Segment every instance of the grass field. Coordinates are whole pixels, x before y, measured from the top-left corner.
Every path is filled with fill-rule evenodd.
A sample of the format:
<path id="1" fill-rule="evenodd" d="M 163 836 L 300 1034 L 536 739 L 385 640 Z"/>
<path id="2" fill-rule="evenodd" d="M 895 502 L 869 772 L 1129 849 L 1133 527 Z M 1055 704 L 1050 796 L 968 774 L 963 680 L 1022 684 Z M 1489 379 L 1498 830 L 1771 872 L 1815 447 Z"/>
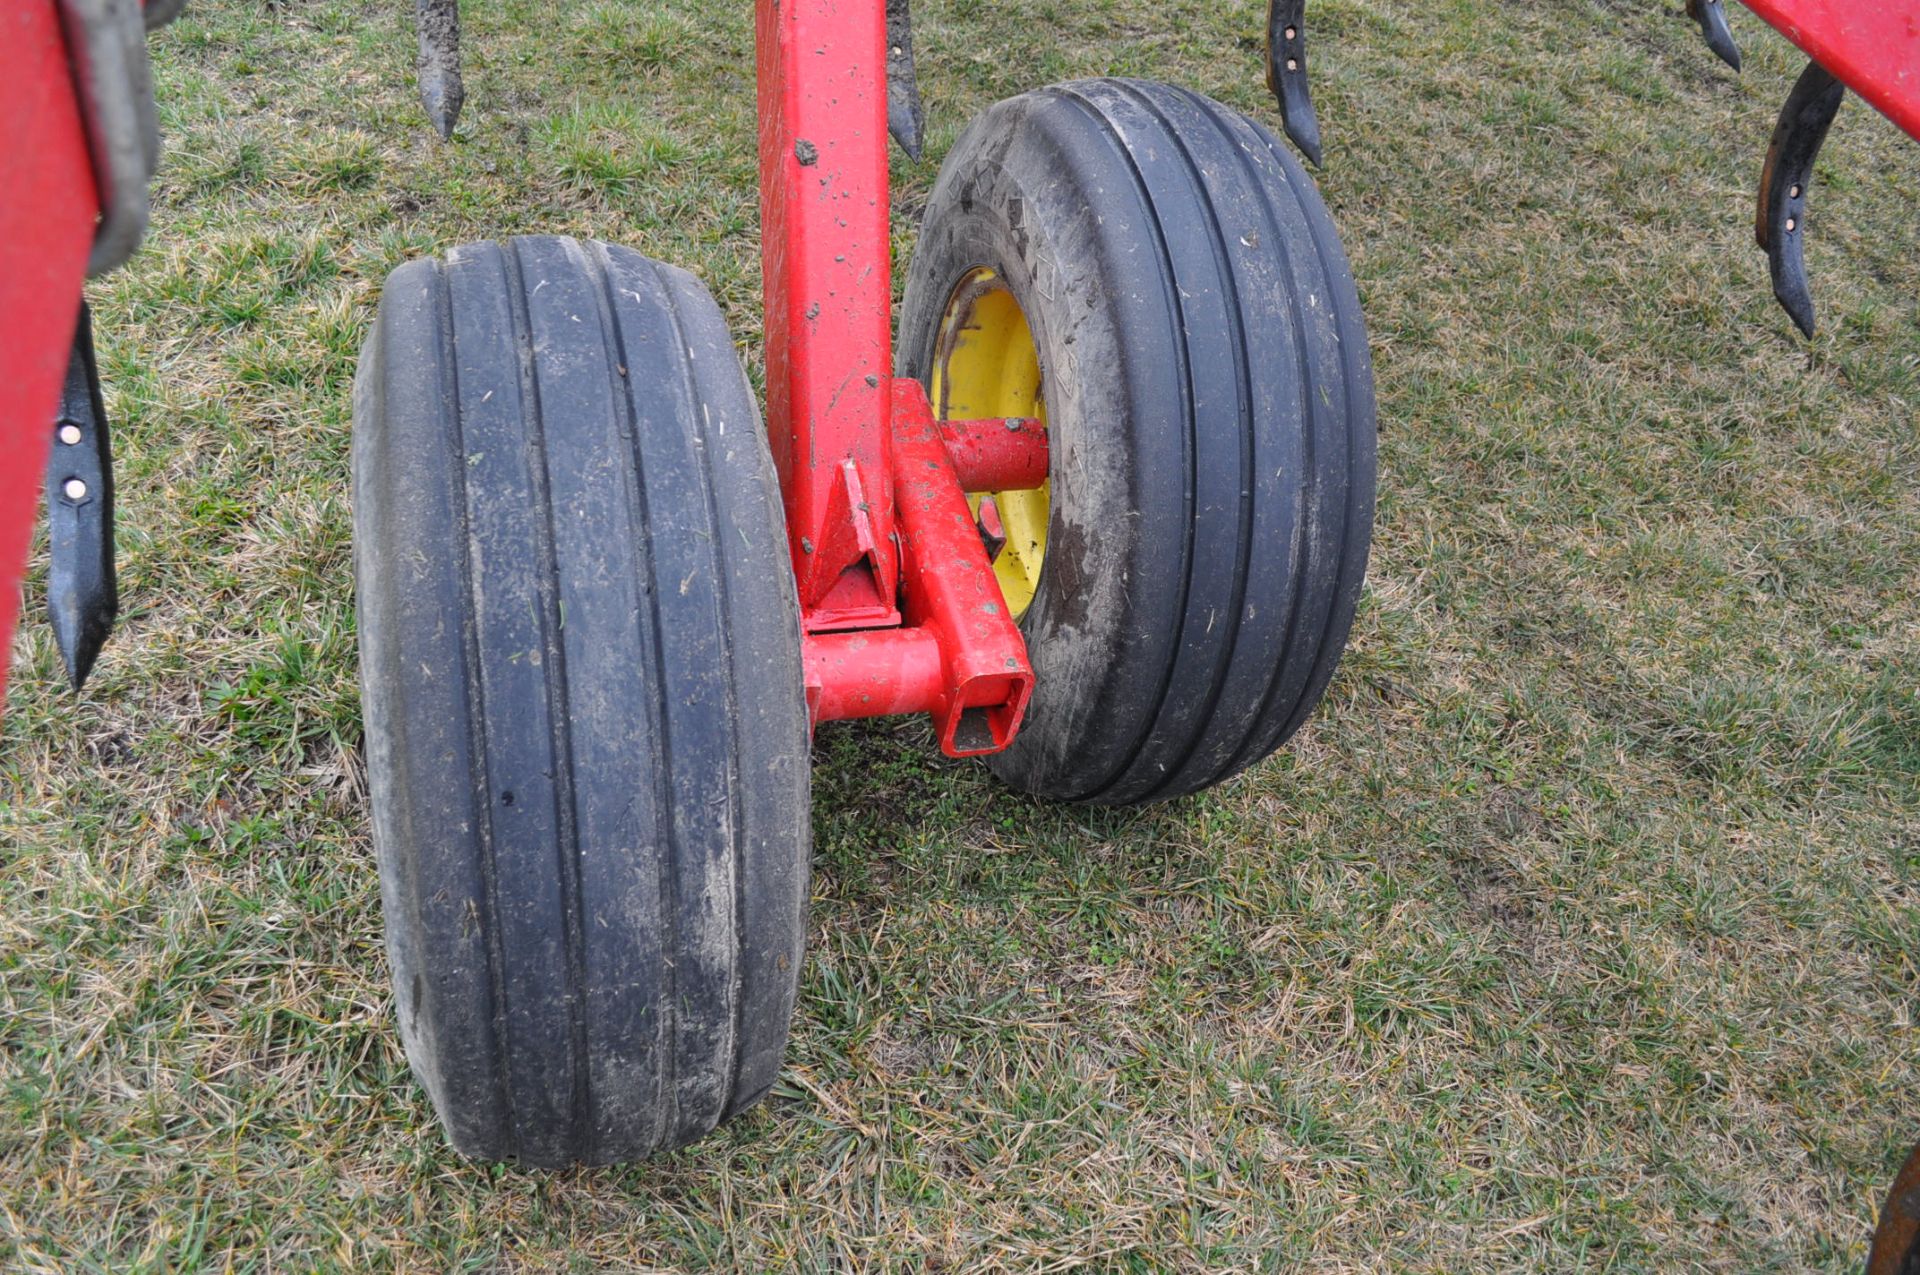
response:
<path id="1" fill-rule="evenodd" d="M 771 1103 L 689 1151 L 623 1170 L 532 1175 L 464 1163 L 448 1152 L 393 1035 L 359 749 L 347 471 L 350 376 L 383 277 L 399 261 L 467 239 L 545 230 L 619 240 L 700 272 L 758 363 L 758 266 L 749 4 L 492 0 L 468 6 L 469 106 L 453 146 L 435 140 L 411 94 L 411 33 L 398 0 L 196 0 L 154 46 L 167 149 L 150 246 L 93 291 L 120 457 L 123 622 L 82 700 L 64 689 L 34 573 L 0 751 L 0 1269 L 19 1272 L 230 1270 L 615 1271 L 1858 1270 L 1883 1185 L 1920 1128 L 1920 440 L 1920 150 L 1856 100 L 1844 110 L 1817 174 L 1810 257 L 1823 330 L 1808 347 L 1774 305 L 1751 231 L 1751 187 L 1798 57 L 1741 10 L 1744 76 L 1715 63 L 1673 1 L 1316 0 L 1309 10 L 1329 201 L 1359 275 L 1378 365 L 1383 465 L 1374 565 L 1350 655 L 1321 712 L 1287 752 L 1213 794 L 1135 813 L 1041 807 L 938 755 L 918 722 L 821 731 L 810 952 L 787 1074 Z M 895 162 L 898 267 L 940 158 L 974 110 L 1045 81 L 1111 72 L 1180 80 L 1275 123 L 1260 77 L 1257 0 L 925 0 L 917 10 L 931 162 Z"/>

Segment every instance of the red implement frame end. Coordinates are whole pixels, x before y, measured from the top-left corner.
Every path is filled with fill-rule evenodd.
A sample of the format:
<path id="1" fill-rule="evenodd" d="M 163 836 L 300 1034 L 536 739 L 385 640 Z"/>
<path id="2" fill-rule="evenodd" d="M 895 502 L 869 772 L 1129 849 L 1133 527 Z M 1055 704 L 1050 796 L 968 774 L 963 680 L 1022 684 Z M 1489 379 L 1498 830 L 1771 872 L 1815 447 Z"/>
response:
<path id="1" fill-rule="evenodd" d="M 1920 140 L 1920 0 L 1742 0 L 1749 8 L 1916 140 Z"/>

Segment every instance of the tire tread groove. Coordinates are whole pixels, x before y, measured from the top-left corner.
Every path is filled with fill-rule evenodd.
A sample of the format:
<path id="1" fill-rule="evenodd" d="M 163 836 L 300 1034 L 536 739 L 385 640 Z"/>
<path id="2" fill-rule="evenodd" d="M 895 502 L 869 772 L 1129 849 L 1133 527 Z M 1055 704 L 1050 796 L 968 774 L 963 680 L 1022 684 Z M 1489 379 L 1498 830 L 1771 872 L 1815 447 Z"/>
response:
<path id="1" fill-rule="evenodd" d="M 681 936 L 676 904 L 679 888 L 681 844 L 672 814 L 673 745 L 659 585 L 653 557 L 653 502 L 649 495 L 638 420 L 632 438 L 639 538 L 647 550 L 638 556 L 645 560 L 648 627 L 647 649 L 653 666 L 647 708 L 660 749 L 652 772 L 664 849 L 659 853 L 661 917 L 666 957 L 658 1009 L 659 1117 L 656 1148 L 671 1144 L 678 1129 L 677 973 Z"/>
<path id="2" fill-rule="evenodd" d="M 659 262 L 649 260 L 648 265 L 655 278 L 663 309 L 678 350 L 684 352 L 689 349 L 684 325 L 673 289 Z M 698 414 L 703 404 L 691 358 L 679 359 L 682 386 L 689 409 Z M 716 602 L 721 618 L 721 642 L 731 656 L 731 646 L 725 601 L 723 574 L 710 557 L 707 565 L 716 587 Z M 737 965 L 733 972 L 734 1002 L 729 1017 L 734 1026 L 728 1069 L 729 1077 L 738 1061 L 739 970 Z M 730 818 L 728 856 L 731 880 L 729 894 L 737 902 L 738 863 L 736 829 Z M 722 534 L 712 517 L 712 484 L 706 484 L 700 493 L 709 517 L 709 530 L 712 535 Z M 692 436 L 701 428 L 690 421 L 688 443 L 698 462 L 705 463 Z M 729 917 L 733 946 L 737 951 L 739 943 L 738 917 L 736 912 Z M 733 728 L 731 676 L 727 680 L 728 730 Z M 730 803 L 735 800 L 730 757 L 728 785 Z M 720 1109 L 724 1113 L 732 1096 L 730 1092 L 722 1095 Z M 677 830 L 674 834 L 676 867 L 680 849 Z M 671 753 L 667 752 L 667 773 L 671 781 Z M 663 668 L 660 679 L 663 695 L 666 682 Z M 706 542 L 711 549 L 713 542 L 710 535 Z M 676 924 L 676 943 L 680 937 Z"/>
<path id="3" fill-rule="evenodd" d="M 1184 422 L 1185 500 L 1187 514 L 1181 548 L 1182 565 L 1178 615 L 1186 614 L 1193 571 L 1193 515 L 1197 499 L 1197 415 L 1192 367 L 1185 337 L 1187 326 L 1186 307 L 1177 289 L 1177 277 L 1164 225 L 1145 176 L 1134 156 L 1105 113 L 1070 84 L 1044 90 L 1078 106 L 1108 138 L 1124 161 L 1151 229 L 1162 267 L 1163 292 L 1180 335 L 1173 351 L 1180 365 L 1179 380 Z M 1147 719 L 1149 726 L 1113 771 L 1073 800 L 1098 802 L 1122 782 L 1152 742 L 1151 724 L 1159 720 L 1171 691 L 1177 665 L 1178 639 L 1176 635 L 1173 655 L 1169 657 L 1154 699 L 1155 707 Z"/>
<path id="4" fill-rule="evenodd" d="M 503 1105 L 501 1126 L 511 1143 L 518 1145 L 520 1120 L 513 1082 L 496 857 L 497 837 L 487 772 L 490 748 L 477 632 L 473 623 L 461 624 L 461 644 L 466 667 L 466 729 L 469 737 L 468 776 L 474 803 L 479 867 L 484 885 L 485 905 L 481 922 L 487 956 L 491 1002 L 488 1011 L 498 1073 L 493 1079 Z M 435 259 L 432 272 L 437 335 L 441 342 L 441 363 L 449 383 L 443 396 L 445 424 L 451 434 L 451 454 L 456 460 L 465 456 L 464 424 L 459 409 L 459 362 L 451 289 L 446 263 Z M 465 617 L 477 616 L 477 589 L 471 527 L 471 495 L 464 464 L 455 464 L 453 482 L 458 494 L 459 535 L 452 539 L 460 559 L 458 571 Z"/>
<path id="5" fill-rule="evenodd" d="M 625 499 L 624 511 L 628 528 L 639 539 L 642 535 L 644 500 L 640 466 L 638 414 L 631 396 L 631 364 L 625 333 L 619 321 L 610 258 L 606 244 L 595 241 L 585 246 L 597 285 L 593 290 L 600 323 L 616 365 L 607 367 L 611 402 L 620 428 L 622 464 L 620 478 Z M 641 552 L 633 555 L 635 597 L 653 598 L 655 594 L 651 555 Z M 664 1143 L 666 1126 L 658 1121 L 647 1140 L 649 1150 Z M 650 719 L 650 725 L 658 731 L 659 721 Z M 617 369 L 629 369 L 624 378 Z M 655 783 L 657 801 L 661 785 Z M 663 911 L 667 906 L 663 895 Z"/>
<path id="6" fill-rule="evenodd" d="M 1301 688 L 1299 699 L 1280 720 L 1277 730 L 1261 716 L 1266 729 L 1256 732 L 1233 764 L 1240 768 L 1267 755 L 1293 736 L 1317 706 L 1344 649 L 1351 613 L 1343 624 L 1336 618 L 1344 603 L 1337 594 L 1330 602 L 1329 614 L 1319 633 L 1309 673 Z M 1370 383 L 1370 371 L 1355 365 L 1355 351 L 1350 348 L 1349 334 L 1339 331 L 1340 306 L 1334 307 L 1342 377 L 1342 431 L 1348 441 L 1348 473 L 1353 469 L 1355 432 L 1364 432 L 1370 417 L 1365 408 L 1354 401 L 1355 391 Z M 1355 507 L 1350 487 L 1339 524 L 1339 549 L 1334 558 L 1337 581 L 1353 575 L 1356 593 L 1364 573 L 1364 559 L 1351 573 L 1347 558 L 1354 535 L 1354 523 L 1362 513 Z M 1339 288 L 1342 273 L 1330 259 L 1316 212 L 1295 194 L 1320 269 L 1333 289 Z M 1286 158 L 1279 142 L 1263 129 L 1254 128 L 1255 135 L 1284 168 Z M 1317 431 L 1308 430 L 1306 436 L 1310 456 Z M 1361 332 L 1360 358 L 1365 358 L 1365 332 Z M 1370 519 L 1371 502 L 1364 511 Z M 1309 472 L 1319 473 L 1310 464 Z M 1270 190 L 1264 196 L 1271 202 Z"/>
<path id="7" fill-rule="evenodd" d="M 745 852 L 740 767 L 740 714 L 734 666 L 736 648 L 731 636 L 736 632 L 726 571 L 717 551 L 711 564 L 718 611 L 722 618 L 724 705 L 727 728 L 735 745 L 727 751 L 726 781 L 731 875 L 731 946 L 736 955 L 732 981 L 732 1038 L 721 1112 L 732 1110 L 744 1056 L 745 901 L 743 864 Z M 707 427 L 710 421 L 702 410 L 694 424 L 694 447 L 702 472 L 710 476 L 699 493 L 706 509 L 708 529 L 715 538 L 729 534 L 719 515 Z M 673 329 L 683 348 L 687 348 L 687 330 L 677 290 L 654 263 L 667 297 Z M 702 406 L 710 400 L 699 388 L 697 370 L 690 358 L 685 369 L 691 401 Z"/>
<path id="8" fill-rule="evenodd" d="M 1275 696 L 1285 681 L 1289 653 L 1293 652 L 1298 635 L 1304 593 L 1310 578 L 1308 558 L 1312 543 L 1304 525 L 1311 521 L 1311 488 L 1320 481 L 1317 459 L 1314 398 L 1315 382 L 1309 341 L 1295 288 L 1289 290 L 1294 352 L 1300 368 L 1300 398 L 1302 406 L 1302 471 L 1310 480 L 1302 490 L 1299 515 L 1302 526 L 1288 578 L 1293 588 L 1287 600 L 1288 618 L 1281 646 L 1281 660 L 1277 663 L 1246 736 L 1220 772 L 1230 776 L 1256 759 L 1259 742 L 1270 730 Z M 1279 229 L 1282 223 L 1272 184 L 1262 179 L 1226 129 L 1220 129 L 1247 175 L 1266 213 L 1269 228 L 1274 230 L 1274 249 L 1288 278 L 1297 279 L 1292 256 Z M 1316 648 L 1313 668 L 1317 668 L 1326 637 L 1324 631 Z M 1205 111 L 1211 123 L 1220 126 L 1214 111 Z"/>
<path id="9" fill-rule="evenodd" d="M 584 1011 L 585 957 L 583 936 L 578 812 L 574 787 L 569 695 L 559 589 L 559 569 L 545 419 L 537 380 L 529 359 L 520 359 L 528 474 L 535 505 L 535 550 L 542 569 L 534 573 L 540 608 L 539 621 L 543 648 L 542 675 L 549 707 L 550 749 L 557 837 L 556 853 L 561 883 L 561 928 L 566 960 L 566 1010 L 571 1051 L 571 1101 L 566 1144 L 577 1157 L 591 1143 L 591 1091 L 587 1054 L 588 1032 Z M 517 241 L 509 241 L 509 295 L 519 350 L 534 349 L 533 315 L 525 284 L 526 264 Z"/>
<path id="10" fill-rule="evenodd" d="M 1211 729 L 1233 667 L 1236 643 L 1246 605 L 1255 521 L 1253 455 L 1257 427 L 1245 322 L 1238 280 L 1234 273 L 1213 191 L 1189 144 L 1151 95 L 1134 82 L 1122 79 L 1119 83 L 1166 130 L 1192 179 L 1192 187 L 1207 213 L 1207 244 L 1220 281 L 1230 330 L 1229 343 L 1233 357 L 1239 428 L 1239 532 L 1233 574 L 1233 604 L 1204 707 L 1196 718 L 1189 738 L 1164 767 L 1162 777 L 1137 795 L 1136 800 L 1151 801 L 1169 788 L 1189 783 L 1188 768 Z M 1196 410 L 1194 456 L 1198 456 L 1198 423 Z M 1196 569 L 1190 558 L 1189 573 Z M 1201 110 L 1211 121 L 1211 111 Z"/>

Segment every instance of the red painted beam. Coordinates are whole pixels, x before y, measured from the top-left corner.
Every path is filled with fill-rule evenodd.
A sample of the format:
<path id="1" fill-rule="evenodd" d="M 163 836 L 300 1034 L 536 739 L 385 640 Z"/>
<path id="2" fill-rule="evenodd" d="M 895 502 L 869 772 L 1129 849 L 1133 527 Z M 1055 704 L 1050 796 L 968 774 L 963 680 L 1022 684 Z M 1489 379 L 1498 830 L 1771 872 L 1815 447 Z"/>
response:
<path id="1" fill-rule="evenodd" d="M 1915 139 L 1920 141 L 1920 0 L 1742 0 L 1749 8 Z"/>
<path id="2" fill-rule="evenodd" d="M 4 695 L 10 640 L 18 612 L 26 553 L 40 508 L 43 469 L 60 388 L 66 370 L 98 204 L 86 140 L 53 0 L 10 0 L 0 10 L 0 138 L 0 237 L 0 696 Z"/>
<path id="3" fill-rule="evenodd" d="M 809 631 L 896 624 L 899 563 L 893 512 L 890 427 L 891 305 L 884 0 L 758 0 L 756 25 L 768 429 L 781 480 L 804 624 Z"/>

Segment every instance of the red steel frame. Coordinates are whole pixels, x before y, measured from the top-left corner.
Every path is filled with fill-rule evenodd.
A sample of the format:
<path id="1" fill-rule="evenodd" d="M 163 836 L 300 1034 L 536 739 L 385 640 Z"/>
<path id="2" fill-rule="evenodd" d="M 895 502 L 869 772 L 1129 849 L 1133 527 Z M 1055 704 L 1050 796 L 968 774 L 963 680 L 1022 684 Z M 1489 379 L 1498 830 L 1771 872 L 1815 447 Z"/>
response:
<path id="1" fill-rule="evenodd" d="M 1031 487 L 1046 477 L 1044 436 L 997 422 L 935 422 L 919 384 L 892 377 L 884 0 L 756 0 L 768 424 L 784 493 L 793 566 L 803 614 L 808 700 L 816 721 L 903 712 L 931 713 L 946 752 L 993 752 L 1012 740 L 1033 682 L 1023 640 L 1007 613 L 963 492 Z M 8 649 L 54 409 L 67 360 L 98 200 L 56 0 L 10 0 L 0 7 L 0 135 L 15 141 L 0 150 L 0 656 Z M 1743 0 L 1749 7 L 1915 138 L 1920 140 L 1920 0 Z M 0 657 L 0 697 L 8 663 Z"/>
<path id="2" fill-rule="evenodd" d="M 55 4 L 14 1 L 0 6 L 0 137 L 9 139 L 0 146 L 0 697 L 4 696 L 11 636 L 19 604 L 23 566 L 40 502 L 42 473 L 81 298 L 81 286 L 99 202 L 64 40 Z"/>
<path id="3" fill-rule="evenodd" d="M 883 0 L 759 0 L 756 13 L 768 427 L 785 499 L 790 549 L 802 609 L 808 702 L 815 721 L 916 711 L 932 714 L 942 749 L 956 756 L 998 751 L 1012 741 L 1033 683 L 1024 641 L 1008 613 L 964 492 L 1039 485 L 1046 477 L 1042 434 L 993 422 L 935 425 L 921 385 L 892 375 L 885 9 Z"/>
<path id="4" fill-rule="evenodd" d="M 1920 0 L 1742 0 L 1750 9 L 1915 139 L 1920 141 Z"/>

